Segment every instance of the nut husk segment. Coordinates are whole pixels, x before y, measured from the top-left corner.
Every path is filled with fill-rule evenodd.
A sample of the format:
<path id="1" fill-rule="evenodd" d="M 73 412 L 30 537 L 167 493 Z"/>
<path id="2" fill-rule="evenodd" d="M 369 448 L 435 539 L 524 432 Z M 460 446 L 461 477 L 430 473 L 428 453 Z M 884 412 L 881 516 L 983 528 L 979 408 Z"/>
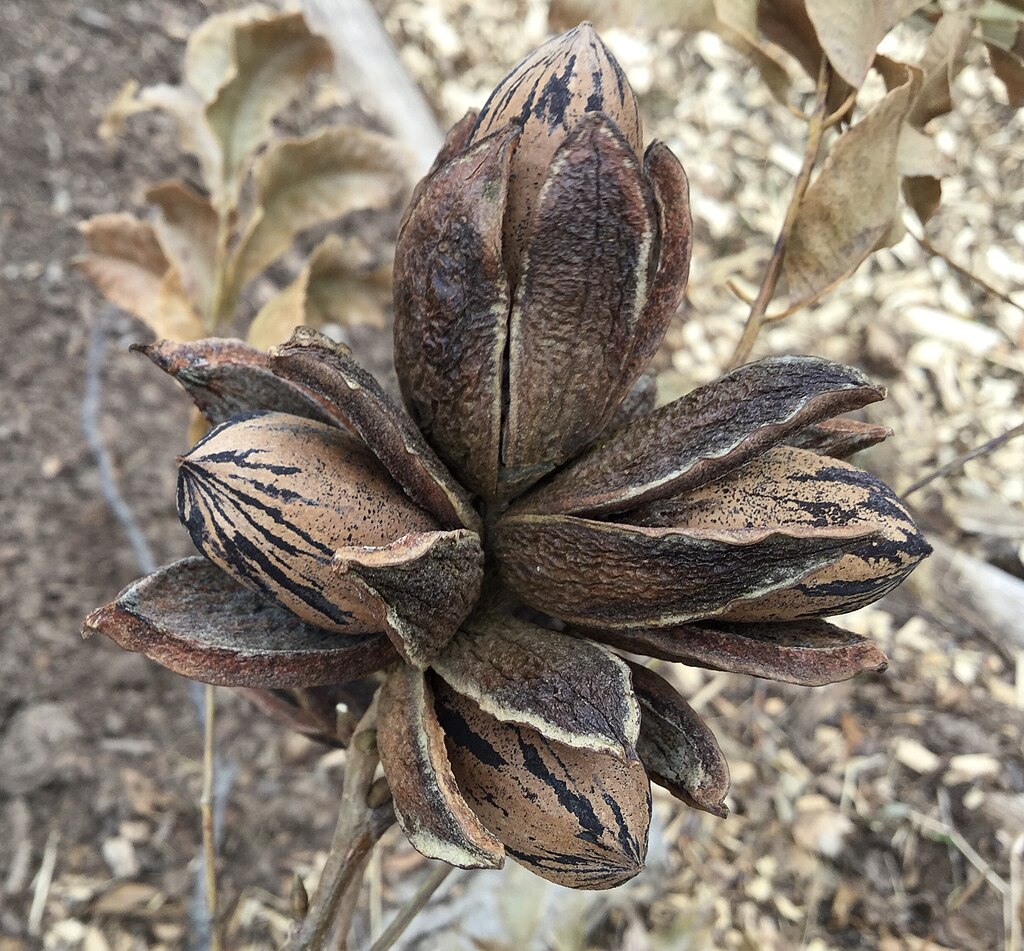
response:
<path id="1" fill-rule="evenodd" d="M 638 751 L 650 779 L 667 789 L 683 802 L 722 818 L 728 813 L 724 800 L 729 790 L 730 780 L 728 765 L 714 735 L 698 714 L 684 701 L 667 681 L 650 669 L 630 662 L 634 689 L 641 707 L 642 715 Z"/>
<path id="2" fill-rule="evenodd" d="M 510 516 L 499 521 L 492 541 L 502 579 L 529 605 L 574 625 L 593 630 L 666 627 L 723 615 L 732 604 L 790 586 L 842 557 L 855 540 L 871 534 L 871 529 L 860 527 L 705 530 L 684 528 L 652 528 L 603 522 L 569 516 Z"/>
<path id="3" fill-rule="evenodd" d="M 239 582 L 276 600 L 306 622 L 334 631 L 356 633 L 381 629 L 380 620 L 361 591 L 333 568 L 334 552 L 346 545 L 382 546 L 410 532 L 436 530 L 436 523 L 404 495 L 365 446 L 337 428 L 286 414 L 270 413 L 222 423 L 179 461 L 178 513 L 200 551 Z"/>
<path id="4" fill-rule="evenodd" d="M 215 685 L 273 688 L 306 687 L 340 683 L 362 677 L 392 662 L 398 657 L 383 632 L 348 638 L 301 622 L 293 613 L 267 601 L 236 582 L 204 558 L 192 556 L 169 565 L 127 587 L 113 602 L 92 612 L 85 621 L 83 634 L 102 633 L 125 649 L 140 652 L 178 674 Z"/>
<path id="5" fill-rule="evenodd" d="M 401 665 L 390 673 L 379 694 L 378 739 L 381 761 L 391 789 L 399 824 L 412 845 L 423 855 L 465 868 L 500 868 L 504 862 L 504 850 L 500 842 L 486 830 L 462 797 L 447 757 L 444 735 L 437 720 L 432 690 L 423 673 Z"/>
<path id="6" fill-rule="evenodd" d="M 610 888 L 629 880 L 643 868 L 650 817 L 650 793 L 648 779 L 639 760 L 624 761 L 611 755 L 568 747 L 547 739 L 532 728 L 498 721 L 484 712 L 472 701 L 449 688 L 436 678 L 435 700 L 439 720 L 446 736 L 449 761 L 464 798 L 483 823 L 504 845 L 508 855 L 543 878 L 569 887 L 595 889 Z"/>
<path id="7" fill-rule="evenodd" d="M 633 758 L 640 720 L 639 711 L 631 690 L 628 669 L 623 661 L 599 645 L 538 627 L 496 611 L 471 616 L 431 666 L 457 691 L 478 703 L 483 711 L 500 720 L 529 725 L 550 739 L 570 746 L 608 753 L 623 758 Z"/>
<path id="8" fill-rule="evenodd" d="M 550 483 L 520 501 L 515 510 L 537 513 L 567 513 L 594 516 L 619 513 L 657 499 L 669 497 L 720 478 L 808 425 L 881 399 L 885 392 L 854 369 L 813 357 L 774 357 L 744 366 L 631 423 L 560 471 Z"/>
<path id="9" fill-rule="evenodd" d="M 502 363 L 507 339 L 510 292 L 502 257 L 501 230 L 504 216 L 510 160 L 520 131 L 508 126 L 442 166 L 424 182 L 398 236 L 395 263 L 395 363 L 404 399 L 421 430 L 467 486 L 490 500 L 496 496 L 502 419 Z"/>
<path id="10" fill-rule="evenodd" d="M 465 489 L 455 480 L 412 422 L 383 390 L 378 382 L 355 359 L 349 349 L 306 327 L 298 327 L 287 342 L 271 351 L 269 364 L 274 373 L 300 387 L 304 393 L 317 400 L 337 425 L 354 430 L 410 498 L 434 516 L 442 528 L 480 530 L 480 520 Z"/>

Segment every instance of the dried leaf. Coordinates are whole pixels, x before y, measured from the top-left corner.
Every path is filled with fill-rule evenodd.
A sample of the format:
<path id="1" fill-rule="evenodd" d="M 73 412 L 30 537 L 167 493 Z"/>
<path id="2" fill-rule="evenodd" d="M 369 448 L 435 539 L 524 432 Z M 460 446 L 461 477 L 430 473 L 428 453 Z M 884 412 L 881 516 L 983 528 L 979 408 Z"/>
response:
<path id="1" fill-rule="evenodd" d="M 379 694 L 378 739 L 381 761 L 391 789 L 399 824 L 412 845 L 423 855 L 465 868 L 501 868 L 504 862 L 504 850 L 500 842 L 487 831 L 462 797 L 445 751 L 445 738 L 435 713 L 433 692 L 423 673 L 402 665 L 389 674 Z"/>
<path id="2" fill-rule="evenodd" d="M 410 532 L 429 532 L 437 527 L 431 518 L 407 499 L 365 445 L 335 427 L 279 412 L 232 419 L 216 428 L 179 461 L 178 511 L 197 548 L 238 582 L 273 599 L 312 625 L 343 633 L 382 630 L 382 607 L 351 577 L 336 570 L 333 558 L 342 546 L 386 546 Z"/>
<path id="3" fill-rule="evenodd" d="M 633 757 L 640 720 L 625 663 L 599 646 L 532 625 L 503 614 L 493 613 L 472 616 L 431 666 L 457 691 L 475 701 L 484 712 L 501 720 L 531 726 L 549 739 L 574 747 L 608 753 L 626 759 Z"/>
<path id="4" fill-rule="evenodd" d="M 202 557 L 192 557 L 178 561 L 127 587 L 114 602 L 96 610 L 84 621 L 83 634 L 103 633 L 126 650 L 138 651 L 180 675 L 218 685 L 283 688 L 335 684 L 362 677 L 396 660 L 395 652 L 382 632 L 346 638 L 301 622 L 295 615 L 267 601 L 240 585 Z"/>
<path id="5" fill-rule="evenodd" d="M 140 318 L 160 337 L 191 341 L 202 335 L 203 329 L 200 318 L 186 297 L 178 279 L 163 251 L 152 226 L 127 213 L 98 215 L 79 226 L 89 252 L 75 258 L 75 264 L 110 301 Z"/>
<path id="6" fill-rule="evenodd" d="M 260 349 L 268 349 L 287 340 L 296 326 L 302 325 L 319 328 L 330 322 L 345 326 L 369 325 L 381 330 L 385 328 L 384 310 L 391 295 L 391 268 L 369 267 L 358 247 L 344 241 L 338 235 L 329 235 L 313 252 L 307 264 L 294 281 L 269 300 L 256 315 L 247 334 L 248 343 Z"/>
<path id="7" fill-rule="evenodd" d="M 463 527 L 479 532 L 481 523 L 467 493 L 451 475 L 424 440 L 422 434 L 384 392 L 374 378 L 355 362 L 350 350 L 309 329 L 299 328 L 285 345 L 274 349 L 270 367 L 281 377 L 292 382 L 317 401 L 338 425 L 355 430 L 411 498 L 434 515 L 445 529 Z"/>
<path id="8" fill-rule="evenodd" d="M 205 116 L 219 143 L 223 157 L 220 190 L 224 207 L 233 208 L 237 200 L 245 164 L 249 157 L 268 138 L 273 117 L 301 91 L 309 73 L 318 68 L 329 68 L 332 62 L 330 47 L 322 38 L 311 33 L 301 13 L 279 15 L 271 19 L 239 23 L 233 30 L 233 69 L 227 82 L 220 86 L 214 98 L 205 109 Z M 208 76 L 199 82 L 206 88 Z"/>
<path id="9" fill-rule="evenodd" d="M 566 467 L 545 486 L 524 498 L 513 510 L 537 513 L 611 514 L 709 482 L 738 467 L 780 441 L 810 424 L 882 399 L 884 393 L 857 370 L 814 357 L 769 358 L 739 368 L 632 423 Z"/>
<path id="10" fill-rule="evenodd" d="M 951 86 L 953 81 L 966 64 L 965 56 L 973 29 L 973 20 L 965 13 L 945 13 L 936 25 L 930 37 L 919 66 L 924 75 L 920 89 L 916 92 L 907 121 L 921 130 L 930 120 L 952 112 Z"/>
<path id="11" fill-rule="evenodd" d="M 924 4 L 926 0 L 852 0 L 839 4 L 825 0 L 805 0 L 807 14 L 814 27 L 818 39 L 836 72 L 855 88 L 861 87 L 874 58 L 877 46 L 894 25 L 903 20 Z"/>
<path id="12" fill-rule="evenodd" d="M 509 164 L 519 130 L 511 125 L 446 163 L 420 185 L 400 231 L 395 255 L 395 364 L 404 398 L 425 437 L 447 460 L 464 485 L 488 499 L 496 498 L 501 432 L 502 396 L 502 365 L 506 347 L 510 295 L 502 254 L 502 224 L 505 212 Z M 449 136 L 458 137 L 459 126 Z"/>
<path id="13" fill-rule="evenodd" d="M 611 646 L 637 654 L 698 667 L 808 686 L 817 686 L 845 680 L 865 671 L 883 671 L 887 664 L 886 657 L 874 642 L 821 620 L 808 620 L 780 623 L 710 623 L 655 629 L 607 630 L 583 635 L 598 638 Z"/>
<path id="14" fill-rule="evenodd" d="M 802 202 L 788 242 L 782 272 L 790 295 L 796 300 L 814 299 L 854 272 L 864 259 L 886 241 L 899 214 L 898 144 L 902 126 L 921 86 L 921 73 L 908 69 L 911 78 L 887 94 L 865 117 L 840 136 L 830 150 L 819 173 Z"/>
<path id="15" fill-rule="evenodd" d="M 683 700 L 668 682 L 653 671 L 630 662 L 633 684 L 641 709 L 641 724 L 638 745 L 638 752 L 650 779 L 667 789 L 683 802 L 722 818 L 729 812 L 723 801 L 729 790 L 730 778 L 728 765 L 714 735 L 698 714 Z"/>
<path id="16" fill-rule="evenodd" d="M 274 10 L 258 3 L 237 10 L 230 10 L 208 17 L 190 34 L 184 54 L 183 71 L 186 83 L 207 103 L 212 101 L 222 86 L 236 74 L 235 33 L 239 26 L 258 20 L 265 21 L 274 18 Z"/>
<path id="17" fill-rule="evenodd" d="M 404 186 L 404 166 L 397 146 L 391 139 L 355 126 L 336 126 L 323 129 L 307 137 L 274 141 L 267 149 L 256 167 L 256 206 L 231 262 L 231 297 L 289 247 L 297 234 L 306 229 L 341 217 L 353 211 L 388 207 L 400 194 Z"/>
<path id="18" fill-rule="evenodd" d="M 223 156 L 220 144 L 205 116 L 203 102 L 194 91 L 186 87 L 158 84 L 142 89 L 138 95 L 139 111 L 156 109 L 166 112 L 175 119 L 178 127 L 180 145 L 183 151 L 196 157 L 203 181 L 213 198 L 214 205 L 220 207 L 225 204 L 221 186 L 222 178 Z"/>
<path id="19" fill-rule="evenodd" d="M 1024 105 L 1024 51 L 1019 55 L 1006 51 L 993 44 L 986 44 L 993 72 L 1004 83 L 1010 107 L 1019 108 Z"/>
<path id="20" fill-rule="evenodd" d="M 814 528 L 732 529 L 650 528 L 564 516 L 522 516 L 503 517 L 494 531 L 493 547 L 501 577 L 524 601 L 539 610 L 589 631 L 669 626 L 722 615 L 738 602 L 765 596 L 776 590 L 787 590 L 813 572 L 833 564 L 872 530 L 854 526 Z"/>
<path id="21" fill-rule="evenodd" d="M 320 402 L 306 394 L 300 387 L 271 373 L 267 354 L 236 340 L 210 337 L 185 344 L 162 340 L 150 345 L 134 345 L 132 349 L 143 354 L 185 388 L 209 423 L 216 425 L 238 415 L 266 411 L 286 413 L 322 422 L 336 424 L 332 416 L 322 408 Z"/>
<path id="22" fill-rule="evenodd" d="M 146 199 L 159 208 L 159 214 L 154 226 L 158 240 L 166 255 L 177 271 L 186 295 L 195 305 L 200 315 L 210 319 L 214 283 L 214 272 L 218 251 L 218 217 L 209 200 L 181 181 L 171 180 L 152 186 L 146 192 Z"/>
<path id="23" fill-rule="evenodd" d="M 500 722 L 482 711 L 475 703 L 435 679 L 435 700 L 438 718 L 446 736 L 450 763 L 465 800 L 516 861 L 541 877 L 568 887 L 593 889 L 610 888 L 629 880 L 643 868 L 650 818 L 650 795 L 648 779 L 638 759 L 627 762 L 607 754 L 572 748 L 549 740 L 530 727 Z"/>

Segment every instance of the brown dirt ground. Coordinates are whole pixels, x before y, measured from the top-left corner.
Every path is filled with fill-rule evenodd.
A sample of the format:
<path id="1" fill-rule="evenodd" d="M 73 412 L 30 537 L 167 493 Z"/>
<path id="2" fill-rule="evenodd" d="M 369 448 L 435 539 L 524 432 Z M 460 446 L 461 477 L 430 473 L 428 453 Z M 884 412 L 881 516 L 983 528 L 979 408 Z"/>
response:
<path id="1" fill-rule="evenodd" d="M 144 184 L 181 170 L 172 131 L 157 119 L 136 118 L 124 143 L 110 151 L 95 136 L 97 121 L 126 79 L 176 82 L 183 39 L 217 3 L 41 1 L 0 5 L 0 465 L 0 672 L 0 950 L 175 948 L 189 946 L 201 768 L 196 720 L 184 682 L 141 658 L 78 636 L 82 616 L 139 574 L 135 558 L 105 502 L 80 422 L 90 324 L 102 314 L 106 338 L 100 423 L 123 489 L 160 563 L 188 553 L 173 510 L 174 456 L 183 449 L 188 407 L 172 383 L 126 349 L 147 332 L 130 317 L 108 312 L 68 262 L 80 248 L 75 223 L 93 214 L 137 205 Z M 881 638 L 894 663 L 887 674 L 813 692 L 689 670 L 677 677 L 719 735 L 734 769 L 733 815 L 724 823 L 658 801 L 664 831 L 655 865 L 624 898 L 601 897 L 588 904 L 582 938 L 558 947 L 645 948 L 994 948 L 1001 945 L 1011 849 L 1024 830 L 1021 683 L 1008 653 L 959 624 L 943 626 L 909 596 L 860 614 L 857 625 Z M 904 487 L 918 472 L 1012 423 L 1022 393 L 1019 349 L 988 363 L 941 337 L 938 344 L 914 326 L 864 322 L 877 288 L 919 287 L 922 306 L 982 312 L 981 323 L 1000 334 L 1013 318 L 947 272 L 906 251 L 863 270 L 853 293 L 767 338 L 760 352 L 805 349 L 869 366 L 894 389 L 893 423 L 907 448 L 871 456 L 875 468 Z M 223 822 L 221 876 L 230 948 L 277 946 L 286 927 L 290 876 L 318 869 L 334 818 L 341 759 L 282 731 L 223 690 L 217 738 L 231 778 Z M 757 262 L 738 258 L 775 228 L 789 175 L 763 158 L 773 140 L 799 144 L 799 130 L 766 101 L 756 79 L 711 40 L 679 48 L 679 36 L 651 39 L 652 89 L 646 100 L 662 129 L 690 123 L 681 145 L 699 193 L 696 277 L 714 275 L 714 260 L 734 254 L 733 269 L 757 277 Z M 389 23 L 404 42 L 414 72 L 435 56 L 439 75 L 424 77 L 436 106 L 450 119 L 498 73 L 538 28 L 517 6 L 498 17 L 440 2 L 388 6 Z M 967 161 L 942 233 L 954 239 L 977 206 L 997 211 L 977 225 L 978 244 L 1019 242 L 1020 123 L 994 106 L 983 83 L 966 91 L 984 106 L 950 134 L 977 145 L 1000 188 L 976 180 L 988 166 Z M 690 296 L 697 320 L 675 330 L 663 360 L 670 390 L 713 375 L 740 332 L 736 303 L 698 289 Z M 994 499 L 1020 511 L 1019 456 L 1004 452 L 941 489 L 952 498 Z M 392 836 L 381 872 L 385 905 L 421 864 Z M 720 148 L 733 139 L 740 171 L 719 172 L 695 150 Z M 420 948 L 455 947 L 455 925 L 418 941 Z M 1022 575 L 1018 550 L 1002 546 L 1000 563 Z M 913 264 L 928 287 L 892 282 Z M 459 28 L 487 43 L 449 49 Z M 519 947 L 554 947 L 553 933 L 528 936 Z M 731 101 L 722 116 L 705 109 L 717 90 Z M 925 507 L 950 514 L 946 498 L 932 492 Z M 739 223 L 721 222 L 731 202 L 741 212 Z M 680 88 L 678 100 L 658 99 L 656 89 Z"/>

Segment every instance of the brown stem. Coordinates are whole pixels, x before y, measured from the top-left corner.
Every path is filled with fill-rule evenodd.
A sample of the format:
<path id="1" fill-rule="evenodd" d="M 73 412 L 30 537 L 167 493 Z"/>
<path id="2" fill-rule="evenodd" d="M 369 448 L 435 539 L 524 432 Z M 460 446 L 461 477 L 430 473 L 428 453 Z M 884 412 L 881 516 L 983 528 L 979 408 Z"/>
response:
<path id="1" fill-rule="evenodd" d="M 827 58 L 823 56 L 817 80 L 815 105 L 810 117 L 802 167 L 795 181 L 793 191 L 782 227 L 775 244 L 757 295 L 752 305 L 741 337 L 728 365 L 729 370 L 747 362 L 763 323 L 766 311 L 774 295 L 781 273 L 787 245 L 818 157 L 819 149 L 826 122 L 826 101 L 831 71 Z"/>
<path id="2" fill-rule="evenodd" d="M 375 700 L 359 722 L 348 748 L 339 815 L 327 861 L 305 919 L 286 944 L 287 951 L 325 951 L 332 933 L 337 929 L 344 937 L 347 933 L 355 901 L 343 903 L 343 899 L 353 891 L 358 892 L 369 854 L 380 837 L 395 819 L 390 801 L 374 809 L 367 801 L 379 760 L 376 739 L 376 722 L 377 706 Z"/>
<path id="3" fill-rule="evenodd" d="M 983 444 L 963 453 L 911 484 L 902 494 L 904 498 L 927 485 L 936 479 L 960 469 L 967 462 L 991 452 L 1013 439 L 1024 434 L 1024 422 Z"/>
<path id="4" fill-rule="evenodd" d="M 1024 313 L 1024 306 L 990 284 L 978 275 L 953 260 L 944 252 L 931 243 L 927 237 L 913 234 L 914 238 L 927 253 L 942 260 L 949 268 L 962 277 L 978 286 L 990 295 Z"/>
<path id="5" fill-rule="evenodd" d="M 218 897 L 217 892 L 216 847 L 214 823 L 215 743 L 214 729 L 215 709 L 214 686 L 206 685 L 204 693 L 205 709 L 203 772 L 203 783 L 200 804 L 205 882 L 205 903 L 210 932 L 210 951 L 220 951 L 221 945 L 219 925 L 217 918 Z"/>

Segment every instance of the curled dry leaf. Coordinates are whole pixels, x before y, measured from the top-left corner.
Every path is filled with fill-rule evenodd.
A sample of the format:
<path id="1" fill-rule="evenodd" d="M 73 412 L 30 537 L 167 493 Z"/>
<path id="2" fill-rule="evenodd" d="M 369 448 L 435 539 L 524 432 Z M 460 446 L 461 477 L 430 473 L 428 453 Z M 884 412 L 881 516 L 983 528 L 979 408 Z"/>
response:
<path id="1" fill-rule="evenodd" d="M 143 320 L 158 336 L 191 341 L 203 335 L 203 326 L 200 317 L 185 294 L 180 278 L 167 259 L 153 226 L 126 213 L 98 215 L 79 226 L 89 252 L 77 257 L 74 263 L 109 300 Z"/>
<path id="2" fill-rule="evenodd" d="M 214 192 L 223 210 L 234 208 L 237 202 L 246 160 L 268 138 L 273 117 L 301 91 L 307 76 L 315 68 L 330 68 L 332 61 L 330 48 L 326 41 L 310 32 L 301 13 L 285 14 L 266 20 L 253 20 L 237 23 L 233 31 L 232 60 L 227 79 L 205 109 L 205 117 L 219 144 L 222 158 L 220 187 Z"/>
<path id="3" fill-rule="evenodd" d="M 153 227 L 161 247 L 179 275 L 184 292 L 208 326 L 212 311 L 212 302 L 215 280 L 215 263 L 218 257 L 218 216 L 208 199 L 182 181 L 170 180 L 150 187 L 146 192 L 146 199 L 159 210 Z M 164 334 L 171 339 L 180 339 L 171 334 Z"/>
<path id="4" fill-rule="evenodd" d="M 859 88 L 863 84 L 880 42 L 893 27 L 923 5 L 926 0 L 851 0 L 838 4 L 825 0 L 805 0 L 806 11 L 820 43 L 832 66 L 852 87 Z"/>
<path id="5" fill-rule="evenodd" d="M 907 67 L 905 83 L 891 90 L 866 116 L 841 135 L 830 150 L 815 181 L 811 185 L 801 203 L 788 243 L 782 269 L 782 278 L 792 298 L 802 301 L 815 299 L 855 271 L 871 252 L 899 237 L 892 231 L 898 222 L 899 188 L 898 147 L 902 126 L 921 86 L 921 72 Z"/>
<path id="6" fill-rule="evenodd" d="M 264 350 L 286 341 L 296 327 L 302 325 L 318 329 L 332 322 L 344 326 L 368 325 L 382 330 L 385 326 L 385 311 L 391 295 L 391 268 L 386 266 L 372 266 L 364 249 L 331 234 L 313 252 L 308 262 L 294 281 L 269 300 L 257 314 L 249 328 L 247 339 L 251 345 Z"/>
<path id="7" fill-rule="evenodd" d="M 270 20 L 276 15 L 274 10 L 261 4 L 252 4 L 237 10 L 231 10 L 211 16 L 197 27 L 190 35 L 186 45 L 183 61 L 183 73 L 186 82 L 206 104 L 213 100 L 222 86 L 236 74 L 235 34 L 239 27 L 257 20 Z"/>
<path id="8" fill-rule="evenodd" d="M 256 206 L 232 259 L 229 278 L 230 286 L 229 300 L 233 300 L 244 285 L 285 251 L 299 232 L 319 224 L 339 218 L 353 211 L 385 208 L 397 199 L 405 187 L 404 163 L 392 139 L 354 126 L 334 126 L 303 138 L 280 140 L 271 144 L 260 160 L 255 171 Z"/>

